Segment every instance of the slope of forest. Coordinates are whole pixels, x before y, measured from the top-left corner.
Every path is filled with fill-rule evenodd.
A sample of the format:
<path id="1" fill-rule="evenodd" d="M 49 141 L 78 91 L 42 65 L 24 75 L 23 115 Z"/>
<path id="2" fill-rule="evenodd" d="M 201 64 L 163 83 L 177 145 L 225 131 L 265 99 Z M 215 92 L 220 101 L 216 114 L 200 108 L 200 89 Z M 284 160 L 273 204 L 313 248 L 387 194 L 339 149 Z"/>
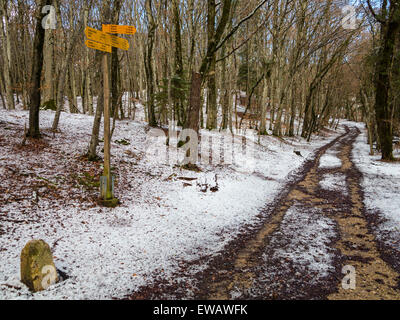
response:
<path id="1" fill-rule="evenodd" d="M 0 299 L 200 298 L 242 299 L 400 299 L 399 165 L 400 115 L 400 1 L 290 0 L 8 0 L 0 2 Z M 42 292 L 31 293 L 20 278 L 20 251 L 31 239 L 42 239 L 50 244 L 61 281 Z M 356 268 L 358 284 L 353 291 L 344 289 L 342 268 Z"/>
<path id="2" fill-rule="evenodd" d="M 377 237 L 382 240 L 390 248 L 396 248 L 396 252 L 400 252 L 400 163 L 391 163 L 380 161 L 380 155 L 370 156 L 368 153 L 369 146 L 365 143 L 368 138 L 365 130 L 359 137 L 353 151 L 353 160 L 363 174 L 363 180 L 362 184 L 365 194 L 365 202 L 370 216 L 373 221 L 372 224 L 375 228 Z M 395 255 L 394 261 L 396 261 L 396 265 L 400 265 L 399 253 Z M 395 157 L 400 158 L 400 149 L 396 149 L 394 153 Z"/>
<path id="3" fill-rule="evenodd" d="M 116 194 L 123 203 L 116 209 L 99 208 L 97 204 L 100 163 L 90 163 L 82 158 L 90 138 L 90 124 L 94 118 L 85 115 L 63 114 L 60 133 L 52 135 L 50 127 L 55 112 L 45 111 L 40 114 L 44 137 L 42 141 L 21 146 L 21 134 L 28 116 L 24 110 L 0 113 L 1 200 L 0 217 L 1 223 L 0 248 L 1 265 L 0 294 L 1 298 L 46 298 L 57 299 L 102 298 L 121 297 L 140 286 L 151 283 L 154 277 L 160 277 L 160 272 L 166 279 L 190 261 L 215 255 L 237 234 L 258 221 L 262 208 L 270 205 L 285 183 L 313 152 L 338 134 L 330 132 L 327 137 L 319 137 L 308 143 L 302 139 L 281 140 L 266 136 L 251 145 L 255 153 L 243 154 L 244 159 L 231 164 L 204 165 L 200 167 L 202 172 L 187 171 L 146 157 L 146 126 L 144 122 L 120 121 L 115 130 L 112 147 L 114 158 L 112 162 L 117 177 Z M 19 284 L 19 250 L 30 238 L 40 238 L 52 245 L 56 266 L 67 274 L 69 278 L 43 293 L 33 295 Z M 255 154 L 255 165 L 250 171 L 242 165 L 250 161 Z M 130 145 L 120 145 L 114 141 L 128 140 Z M 138 111 L 139 120 L 144 111 L 141 106 Z M 216 186 L 215 175 L 217 179 L 218 190 L 209 191 Z M 301 151 L 301 157 L 293 152 Z"/>

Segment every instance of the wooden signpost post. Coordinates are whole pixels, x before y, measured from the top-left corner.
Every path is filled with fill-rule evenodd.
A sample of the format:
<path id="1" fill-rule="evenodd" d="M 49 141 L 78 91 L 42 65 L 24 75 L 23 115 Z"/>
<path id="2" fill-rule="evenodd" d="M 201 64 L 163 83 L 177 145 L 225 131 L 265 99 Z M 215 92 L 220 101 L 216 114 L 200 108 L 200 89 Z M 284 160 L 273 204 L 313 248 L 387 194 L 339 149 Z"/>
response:
<path id="1" fill-rule="evenodd" d="M 108 63 L 108 53 L 112 53 L 112 46 L 124 50 L 129 50 L 129 43 L 126 39 L 120 38 L 112 34 L 127 34 L 132 35 L 136 33 L 136 28 L 132 26 L 102 25 L 103 31 L 101 31 L 88 27 L 85 30 L 85 34 L 88 39 L 85 43 L 87 47 L 105 52 L 103 56 L 103 74 L 104 96 L 104 172 L 101 178 L 101 198 L 105 206 L 114 207 L 119 204 L 119 200 L 114 197 L 113 180 L 111 173 L 111 154 L 110 115 L 110 103 L 109 105 L 110 96 Z"/>

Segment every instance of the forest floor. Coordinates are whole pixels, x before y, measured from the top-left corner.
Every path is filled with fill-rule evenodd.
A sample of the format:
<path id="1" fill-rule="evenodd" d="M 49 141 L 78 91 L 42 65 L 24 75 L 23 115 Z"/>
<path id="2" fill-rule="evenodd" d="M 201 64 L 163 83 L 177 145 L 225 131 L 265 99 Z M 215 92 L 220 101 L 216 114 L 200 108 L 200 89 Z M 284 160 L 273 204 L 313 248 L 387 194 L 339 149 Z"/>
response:
<path id="1" fill-rule="evenodd" d="M 214 259 L 206 270 L 195 275 L 197 289 L 192 297 L 199 299 L 224 300 L 229 299 L 293 299 L 372 300 L 381 299 L 400 300 L 400 236 L 397 222 L 383 217 L 381 212 L 368 210 L 364 204 L 365 197 L 362 185 L 363 176 L 353 160 L 352 150 L 361 132 L 359 128 L 350 123 L 351 127 L 346 127 L 346 133 L 318 150 L 316 156 L 305 164 L 298 180 L 289 182 L 265 220 L 250 233 L 246 231 L 225 247 L 223 253 Z M 185 288 L 177 284 L 169 285 L 161 282 L 151 287 L 145 287 L 128 298 L 133 299 L 180 299 L 188 298 Z M 346 278 L 349 268 L 354 268 L 354 289 L 342 284 L 350 284 Z M 377 231 L 383 224 L 395 225 L 397 229 L 386 230 L 382 233 Z M 391 167 L 390 173 L 396 170 L 398 188 L 400 175 L 400 163 L 395 168 Z M 400 214 L 398 205 L 394 212 L 390 212 L 391 217 L 398 221 Z M 384 193 L 373 192 L 373 198 L 379 202 Z M 375 175 L 373 181 L 377 182 L 385 180 L 383 175 Z M 393 192 L 391 184 L 385 186 L 389 192 Z M 365 167 L 358 160 L 358 165 L 365 171 Z M 365 140 L 358 140 L 365 145 Z"/>
<path id="2" fill-rule="evenodd" d="M 199 164 L 200 172 L 189 171 L 167 163 L 148 150 L 148 129 L 140 117 L 138 121 L 118 121 L 112 142 L 113 168 L 116 179 L 116 193 L 122 203 L 117 209 L 101 208 L 98 203 L 98 180 L 102 170 L 102 162 L 90 163 L 83 156 L 89 143 L 93 118 L 85 115 L 62 114 L 59 133 L 54 134 L 49 130 L 55 112 L 41 111 L 42 140 L 28 140 L 25 146 L 21 146 L 24 125 L 29 117 L 26 111 L 3 111 L 0 117 L 0 299 L 145 299 L 242 298 L 247 299 L 399 298 L 398 283 L 400 242 L 398 200 L 400 171 L 396 164 L 385 164 L 368 155 L 364 129 L 358 124 L 344 122 L 350 129 L 340 126 L 337 132 L 325 130 L 310 143 L 298 138 L 255 137 L 248 131 L 243 137 L 249 141 L 239 161 Z M 48 242 L 52 248 L 57 269 L 65 276 L 62 281 L 43 292 L 32 294 L 19 280 L 19 255 L 27 241 L 40 238 Z M 345 265 L 354 266 L 359 277 L 357 291 L 341 291 L 342 269 Z M 223 139 L 211 147 L 213 155 L 225 147 Z M 220 134 L 201 131 L 202 137 L 220 138 Z M 156 149 L 165 148 L 165 138 Z M 179 152 L 176 148 L 168 147 L 169 152 Z M 233 141 L 235 147 L 243 147 L 238 141 Z M 98 150 L 101 156 L 102 142 Z"/>

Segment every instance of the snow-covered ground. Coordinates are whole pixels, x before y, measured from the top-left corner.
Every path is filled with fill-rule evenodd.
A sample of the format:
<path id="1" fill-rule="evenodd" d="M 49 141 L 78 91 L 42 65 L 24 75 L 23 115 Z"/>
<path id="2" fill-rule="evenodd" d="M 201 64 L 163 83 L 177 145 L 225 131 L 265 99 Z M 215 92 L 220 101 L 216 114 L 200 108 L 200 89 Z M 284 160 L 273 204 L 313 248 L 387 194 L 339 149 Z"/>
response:
<path id="1" fill-rule="evenodd" d="M 352 157 L 359 170 L 363 173 L 362 187 L 365 193 L 365 204 L 369 213 L 374 214 L 377 212 L 383 220 L 378 226 L 377 235 L 382 240 L 392 247 L 397 248 L 400 252 L 400 244 L 399 240 L 400 236 L 400 162 L 394 163 L 389 163 L 380 161 L 381 157 L 379 154 L 372 156 L 369 155 L 370 150 L 367 144 L 367 133 L 364 125 L 358 124 L 362 133 L 358 138 L 354 146 Z M 400 158 L 400 150 L 396 150 L 394 156 Z"/>
<path id="2" fill-rule="evenodd" d="M 346 182 L 346 176 L 343 174 L 338 173 L 336 174 L 326 174 L 324 175 L 324 179 L 319 182 L 320 185 L 323 189 L 331 191 L 338 191 L 342 193 L 343 195 L 347 195 L 348 193 Z"/>
<path id="3" fill-rule="evenodd" d="M 101 167 L 81 159 L 90 139 L 93 117 L 83 115 L 62 113 L 60 124 L 61 133 L 54 135 L 50 132 L 54 111 L 42 111 L 40 116 L 44 142 L 34 147 L 29 140 L 25 148 L 18 148 L 28 116 L 26 111 L 2 111 L 0 113 L 0 236 L 0 299 L 109 299 L 113 297 L 122 297 L 161 276 L 167 279 L 178 270 L 182 262 L 218 254 L 228 242 L 236 236 L 244 225 L 257 223 L 260 210 L 274 199 L 294 172 L 320 147 L 337 136 L 316 137 L 311 143 L 296 139 L 282 141 L 272 137 L 254 137 L 251 131 L 247 132 L 246 152 L 242 152 L 242 139 L 235 139 L 233 147 L 235 160 L 227 163 L 200 164 L 201 172 L 188 171 L 153 156 L 149 149 L 148 129 L 142 121 L 117 121 L 112 146 L 112 164 L 116 178 L 116 195 L 123 203 L 115 209 L 101 208 L 94 201 L 98 191 L 88 186 L 101 172 Z M 68 279 L 53 286 L 46 291 L 33 294 L 21 283 L 19 273 L 20 253 L 25 244 L 31 239 L 43 239 L 52 246 L 56 266 L 68 275 Z M 232 148 L 222 141 L 212 145 L 213 156 L 219 151 Z M 202 131 L 202 135 L 220 138 L 219 134 Z M 178 153 L 172 145 L 168 150 L 170 154 Z M 303 157 L 296 155 L 293 151 L 300 151 Z M 101 155 L 102 143 L 97 151 Z M 115 142 L 124 140 L 124 144 Z"/>
<path id="4" fill-rule="evenodd" d="M 281 224 L 281 228 L 274 236 L 271 242 L 272 247 L 279 248 L 274 253 L 273 258 L 279 260 L 281 264 L 280 268 L 285 269 L 285 263 L 289 261 L 294 264 L 297 271 L 303 273 L 306 271 L 313 274 L 312 281 L 316 282 L 320 279 L 326 277 L 329 273 L 334 271 L 333 262 L 334 250 L 329 246 L 335 236 L 335 225 L 334 221 L 321 215 L 320 209 L 308 209 L 301 206 L 294 205 L 287 212 Z M 292 237 L 283 237 L 290 234 Z"/>
<path id="5" fill-rule="evenodd" d="M 338 158 L 337 153 L 335 150 L 329 149 L 320 159 L 320 164 L 319 168 L 322 169 L 327 169 L 340 168 L 342 165 L 342 161 Z"/>
<path id="6" fill-rule="evenodd" d="M 304 206 L 301 202 L 295 202 L 287 211 L 280 225 L 279 230 L 272 234 L 270 241 L 261 257 L 263 261 L 253 272 L 258 275 L 247 293 L 250 297 L 278 299 L 304 299 L 310 291 L 314 294 L 326 287 L 326 282 L 335 272 L 335 250 L 332 244 L 337 236 L 336 223 L 332 219 L 325 217 L 321 209 Z M 240 294 L 243 290 L 234 289 L 231 293 L 231 298 L 243 298 Z"/>

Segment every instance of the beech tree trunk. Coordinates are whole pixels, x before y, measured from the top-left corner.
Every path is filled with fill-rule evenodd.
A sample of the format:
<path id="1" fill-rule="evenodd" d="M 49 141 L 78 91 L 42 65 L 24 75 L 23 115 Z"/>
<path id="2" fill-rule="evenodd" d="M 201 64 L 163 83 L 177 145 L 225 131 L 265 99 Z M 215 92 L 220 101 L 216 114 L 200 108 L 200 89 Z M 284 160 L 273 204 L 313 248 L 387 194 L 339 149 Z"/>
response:
<path id="1" fill-rule="evenodd" d="M 121 110 L 121 118 L 125 117 L 124 116 L 122 108 L 122 102 L 119 98 L 121 90 L 120 67 L 119 63 L 118 50 L 117 48 L 112 48 L 111 63 L 111 92 L 112 96 L 111 101 L 111 115 L 116 115 L 118 119 L 118 112 L 114 112 L 114 109 Z M 114 3 L 112 15 L 112 19 L 111 24 L 118 24 L 119 22 L 120 12 L 122 4 L 121 0 L 115 0 Z"/>
<path id="2" fill-rule="evenodd" d="M 34 40 L 32 61 L 33 61 L 31 77 L 31 83 L 32 87 L 30 91 L 29 114 L 29 129 L 27 133 L 28 137 L 36 138 L 40 137 L 39 119 L 39 115 L 41 100 L 41 77 L 43 65 L 43 50 L 45 34 L 45 30 L 42 26 L 42 20 L 45 15 L 41 13 L 42 7 L 45 5 L 50 5 L 52 0 L 41 0 L 38 5 L 36 12 L 36 27 Z"/>
<path id="3" fill-rule="evenodd" d="M 10 44 L 8 22 L 8 14 L 7 5 L 8 5 L 7 1 L 2 2 L 0 6 L 0 38 L 2 45 L 2 49 L 4 73 L 4 82 L 5 88 L 7 109 L 11 110 L 15 109 L 14 101 L 14 97 L 12 87 L 11 75 L 10 71 L 11 61 Z"/>
<path id="4" fill-rule="evenodd" d="M 199 73 L 193 72 L 192 77 L 191 83 L 192 83 L 190 95 L 189 107 L 188 112 L 188 118 L 186 122 L 185 128 L 195 130 L 193 131 L 199 132 L 199 125 L 201 105 L 201 88 L 202 78 Z"/>
<path id="5" fill-rule="evenodd" d="M 148 121 L 150 126 L 155 127 L 157 126 L 157 121 L 155 111 L 155 101 L 154 97 L 155 87 L 154 81 L 153 58 L 153 50 L 155 38 L 155 33 L 157 26 L 153 16 L 152 9 L 152 0 L 146 0 L 145 4 L 149 30 L 148 31 L 147 43 L 144 60 L 146 73 L 147 93 L 147 101 Z"/>
<path id="6" fill-rule="evenodd" d="M 388 17 L 386 21 L 382 24 L 381 43 L 376 65 L 376 89 L 375 110 L 376 120 L 378 128 L 378 132 L 382 154 L 382 160 L 393 161 L 393 137 L 391 117 L 391 102 L 389 101 L 390 81 L 390 73 L 396 39 L 399 35 L 400 27 L 400 1 L 391 1 Z M 398 68 L 400 66 L 394 66 Z"/>

